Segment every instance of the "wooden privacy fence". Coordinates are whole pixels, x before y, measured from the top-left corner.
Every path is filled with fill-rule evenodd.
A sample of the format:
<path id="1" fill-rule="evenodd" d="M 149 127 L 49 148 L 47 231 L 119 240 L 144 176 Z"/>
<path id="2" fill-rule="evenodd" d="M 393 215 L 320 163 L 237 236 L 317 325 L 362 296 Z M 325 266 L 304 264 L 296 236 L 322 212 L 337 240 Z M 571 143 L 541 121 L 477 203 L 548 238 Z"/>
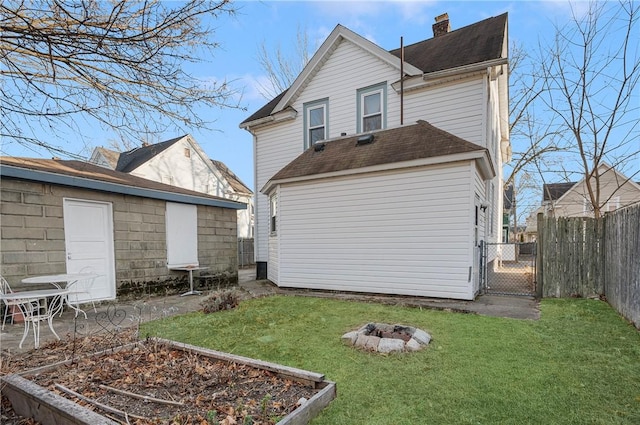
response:
<path id="1" fill-rule="evenodd" d="M 640 204 L 607 215 L 601 219 L 587 218 L 557 218 L 538 216 L 538 227 L 537 280 L 538 296 L 547 297 L 591 297 L 604 295 L 612 306 L 640 328 Z"/>

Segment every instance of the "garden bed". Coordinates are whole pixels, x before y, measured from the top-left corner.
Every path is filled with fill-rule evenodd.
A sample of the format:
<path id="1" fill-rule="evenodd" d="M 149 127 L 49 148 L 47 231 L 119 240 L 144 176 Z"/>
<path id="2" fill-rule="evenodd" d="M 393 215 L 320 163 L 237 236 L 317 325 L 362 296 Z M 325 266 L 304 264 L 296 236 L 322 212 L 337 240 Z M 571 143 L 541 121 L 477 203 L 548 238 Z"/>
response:
<path id="1" fill-rule="evenodd" d="M 92 355 L 84 356 L 3 378 L 3 390 L 18 414 L 46 423 L 55 417 L 56 423 L 95 423 L 95 413 L 102 416 L 101 423 L 119 422 L 143 425 L 169 423 L 184 424 L 219 423 L 223 425 L 242 424 L 305 424 L 335 397 L 335 384 L 325 380 L 323 375 L 165 340 L 150 339 Z"/>

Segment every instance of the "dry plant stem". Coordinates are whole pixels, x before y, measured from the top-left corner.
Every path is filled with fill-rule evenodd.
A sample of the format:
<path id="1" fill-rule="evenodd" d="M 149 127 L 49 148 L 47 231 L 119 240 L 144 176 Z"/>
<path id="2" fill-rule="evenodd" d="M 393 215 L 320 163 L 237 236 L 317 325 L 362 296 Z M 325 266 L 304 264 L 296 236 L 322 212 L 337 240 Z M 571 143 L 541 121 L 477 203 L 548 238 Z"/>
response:
<path id="1" fill-rule="evenodd" d="M 184 403 L 180 402 L 173 401 L 160 399 L 135 393 L 120 389 L 112 387 L 102 384 L 100 384 L 99 387 L 106 390 L 123 395 L 130 396 L 130 397 L 147 401 L 175 406 L 184 406 Z"/>
<path id="2" fill-rule="evenodd" d="M 126 412 L 118 410 L 82 395 L 55 382 L 55 387 L 60 390 L 66 393 L 79 399 L 89 403 L 107 412 L 123 417 L 127 422 L 129 422 L 128 418 L 131 418 L 145 421 L 149 421 L 149 419 L 144 417 L 126 413 Z"/>

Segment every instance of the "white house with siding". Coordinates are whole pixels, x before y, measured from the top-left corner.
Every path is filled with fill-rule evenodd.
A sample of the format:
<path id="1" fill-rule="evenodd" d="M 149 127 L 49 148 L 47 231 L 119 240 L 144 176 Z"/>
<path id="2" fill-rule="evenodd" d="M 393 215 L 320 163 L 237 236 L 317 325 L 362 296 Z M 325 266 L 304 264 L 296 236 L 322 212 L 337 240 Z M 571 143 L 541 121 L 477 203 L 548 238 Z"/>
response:
<path id="1" fill-rule="evenodd" d="M 141 146 L 125 152 L 119 153 L 101 147 L 94 149 L 90 162 L 115 170 L 158 182 L 219 197 L 241 202 L 247 204 L 247 208 L 238 211 L 238 238 L 251 238 L 253 234 L 253 193 L 225 164 L 220 161 L 210 159 L 191 135 L 185 135 L 155 144 L 145 143 Z"/>
<path id="2" fill-rule="evenodd" d="M 256 196 L 256 255 L 258 278 L 265 277 L 279 286 L 466 299 L 473 299 L 478 291 L 479 241 L 501 241 L 502 195 L 502 164 L 509 159 L 508 104 L 507 14 L 500 15 L 451 32 L 446 14 L 434 25 L 434 37 L 405 47 L 403 64 L 400 49 L 387 51 L 338 24 L 289 89 L 240 124 L 254 136 L 256 188 L 262 192 Z"/>

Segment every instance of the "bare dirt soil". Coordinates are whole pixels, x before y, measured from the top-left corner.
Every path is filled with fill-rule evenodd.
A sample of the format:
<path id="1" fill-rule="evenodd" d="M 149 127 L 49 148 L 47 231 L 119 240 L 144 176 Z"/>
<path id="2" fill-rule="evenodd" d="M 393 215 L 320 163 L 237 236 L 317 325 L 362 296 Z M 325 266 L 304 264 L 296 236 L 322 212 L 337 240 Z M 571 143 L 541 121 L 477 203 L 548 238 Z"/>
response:
<path id="1" fill-rule="evenodd" d="M 183 424 L 258 425 L 273 424 L 296 408 L 302 398 L 309 400 L 317 391 L 297 382 L 281 378 L 270 372 L 242 365 L 224 362 L 173 348 L 154 340 L 149 340 L 124 350 L 114 350 L 103 337 L 88 337 L 75 341 L 57 341 L 46 346 L 15 358 L 3 356 L 0 371 L 4 374 L 27 370 L 64 360 L 74 359 L 69 364 L 28 377 L 36 383 L 119 422 L 141 425 L 154 424 Z M 10 425 L 34 425 L 33 420 L 17 417 L 4 398 L 0 423 Z M 83 401 L 69 394 L 68 390 L 81 394 Z M 108 349 L 100 355 L 82 355 L 102 350 Z M 133 334 L 127 337 L 120 335 L 120 339 L 136 340 Z M 105 411 L 99 404 L 107 405 L 111 412 Z"/>

